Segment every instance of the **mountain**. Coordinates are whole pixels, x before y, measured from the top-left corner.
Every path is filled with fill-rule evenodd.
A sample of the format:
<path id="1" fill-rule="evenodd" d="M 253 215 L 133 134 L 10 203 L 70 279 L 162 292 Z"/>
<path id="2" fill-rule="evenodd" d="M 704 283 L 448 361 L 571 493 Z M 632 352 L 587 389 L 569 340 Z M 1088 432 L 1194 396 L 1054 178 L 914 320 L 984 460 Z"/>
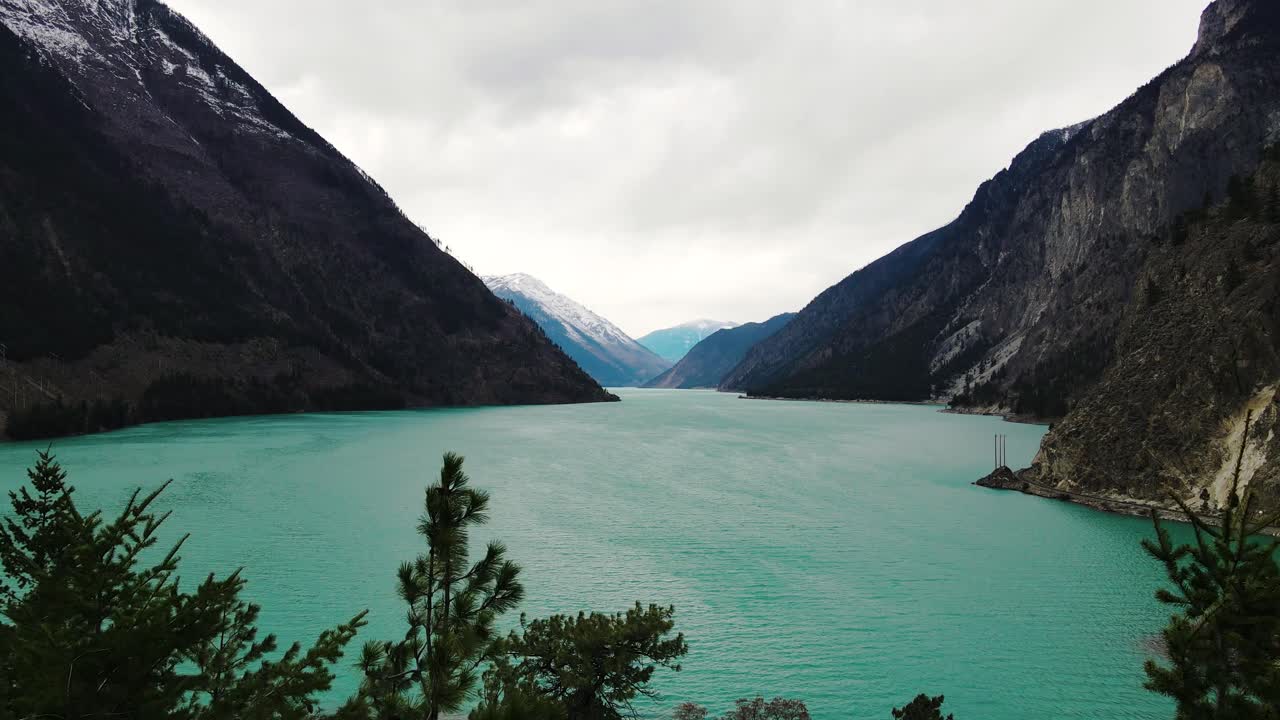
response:
<path id="1" fill-rule="evenodd" d="M 1034 463 L 1020 478 L 1049 488 L 1139 503 L 1166 500 L 1170 490 L 1198 510 L 1213 512 L 1229 501 L 1231 477 L 1237 460 L 1262 509 L 1280 510 L 1280 307 L 1280 145 L 1274 145 L 1258 171 L 1234 183 L 1225 200 L 1210 209 L 1189 212 L 1175 236 L 1152 247 L 1141 270 L 1134 298 L 1123 309 L 1112 358 L 1099 380 L 1074 395 L 1067 415 L 1051 428 Z"/>
<path id="2" fill-rule="evenodd" d="M 539 280 L 529 275 L 518 273 L 504 276 L 484 277 L 484 281 L 495 295 L 508 300 L 539 325 L 546 334 L 600 384 L 614 387 L 639 385 L 670 367 L 669 363 L 635 341 L 619 328 L 575 301 L 552 290 Z"/>
<path id="3" fill-rule="evenodd" d="M 308 409 L 454 404 L 594 401 L 611 397 L 551 344 L 535 325 L 501 300 L 404 216 L 380 186 L 288 110 L 186 20 L 156 0 L 0 0 L 0 114 L 6 121 L 0 140 L 0 335 L 5 361 L 0 400 L 11 434 L 55 434 L 171 417 Z"/>
<path id="4" fill-rule="evenodd" d="M 749 323 L 716 331 L 697 344 L 672 368 L 646 383 L 644 387 L 659 388 L 701 388 L 716 387 L 725 375 L 733 369 L 753 346 L 776 333 L 794 317 L 796 313 L 783 313 L 761 323 Z"/>
<path id="5" fill-rule="evenodd" d="M 668 328 L 657 330 L 645 335 L 639 339 L 640 344 L 672 363 L 676 363 L 688 353 L 694 346 L 713 333 L 721 329 L 737 327 L 738 323 L 699 319 Z"/>
<path id="6" fill-rule="evenodd" d="M 1222 277 L 1241 275 L 1251 289 L 1275 247 L 1262 228 L 1237 228 L 1212 207 L 1231 191 L 1242 197 L 1247 179 L 1266 184 L 1272 177 L 1261 165 L 1264 149 L 1280 140 L 1280 4 L 1270 0 L 1218 0 L 1206 8 L 1193 50 L 1112 110 L 1093 120 L 1042 135 L 980 189 L 956 220 L 899 248 L 824 291 L 779 332 L 754 347 L 721 385 L 763 395 L 901 400 L 951 399 L 957 409 L 1062 418 L 1045 441 L 1039 461 L 1047 483 L 1105 489 L 1137 498 L 1159 498 L 1166 483 L 1197 499 L 1206 487 L 1216 503 L 1224 498 L 1215 459 L 1233 454 L 1246 408 L 1274 414 L 1273 387 L 1280 381 L 1271 358 L 1276 340 L 1274 306 L 1262 286 L 1248 303 L 1226 302 Z M 1147 279 L 1172 305 L 1147 307 Z M 1264 483 L 1276 481 L 1275 460 L 1256 461 Z M 1192 371 L 1185 358 L 1212 360 L 1213 366 Z M 1197 233 L 1212 236 L 1202 250 Z"/>

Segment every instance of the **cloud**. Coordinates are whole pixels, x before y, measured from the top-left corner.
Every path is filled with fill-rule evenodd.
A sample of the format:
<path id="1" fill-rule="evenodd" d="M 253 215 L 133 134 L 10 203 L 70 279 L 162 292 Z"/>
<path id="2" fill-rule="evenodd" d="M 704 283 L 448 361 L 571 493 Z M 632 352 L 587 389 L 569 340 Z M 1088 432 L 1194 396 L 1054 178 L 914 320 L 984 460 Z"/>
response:
<path id="1" fill-rule="evenodd" d="M 828 285 L 891 249 L 954 218 L 977 187 L 1041 132 L 1102 113 L 1191 49 L 1203 0 L 1045 0 L 1034 3 L 988 0 L 811 0 L 801 3 L 712 0 L 373 1 L 289 0 L 170 0 L 294 111 L 381 182 L 406 212 L 483 273 L 529 272 L 637 334 L 695 317 L 748 321 L 799 308 Z"/>

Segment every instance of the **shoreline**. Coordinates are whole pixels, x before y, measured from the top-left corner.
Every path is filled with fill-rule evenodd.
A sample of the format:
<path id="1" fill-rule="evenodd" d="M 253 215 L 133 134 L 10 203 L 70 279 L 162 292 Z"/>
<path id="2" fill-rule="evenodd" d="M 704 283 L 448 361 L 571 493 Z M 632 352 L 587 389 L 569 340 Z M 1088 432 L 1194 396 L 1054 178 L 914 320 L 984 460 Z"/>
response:
<path id="1" fill-rule="evenodd" d="M 1006 422 L 1050 427 L 1055 420 L 1040 418 L 1035 416 L 993 411 L 973 410 L 949 407 L 945 402 L 930 400 L 918 401 L 900 400 L 858 399 L 812 398 L 754 395 L 739 392 L 738 399 L 751 400 L 763 400 L 797 402 L 813 402 L 828 403 L 905 405 L 935 407 L 939 408 L 938 412 L 948 414 L 994 417 L 998 417 Z"/>
<path id="2" fill-rule="evenodd" d="M 281 410 L 257 412 L 248 411 L 240 413 L 147 419 L 128 422 L 118 427 L 105 427 L 93 430 L 68 432 L 24 438 L 14 438 L 7 433 L 7 413 L 0 410 L 0 445 L 12 443 L 51 443 L 64 439 L 103 435 L 151 425 L 197 421 L 241 419 L 346 413 L 361 413 L 494 408 L 536 407 L 574 405 L 588 405 L 620 403 L 621 397 L 605 389 L 607 399 L 493 404 L 484 403 L 476 404 L 406 405 L 395 407 L 380 407 L 375 403 L 365 407 Z"/>
<path id="3" fill-rule="evenodd" d="M 885 400 L 869 399 L 845 399 L 823 398 L 798 398 L 778 396 L 764 396 L 739 393 L 737 399 L 752 400 L 760 400 L 798 402 L 810 402 L 848 404 L 874 404 L 928 406 L 945 408 L 945 404 L 932 401 Z"/>
<path id="4" fill-rule="evenodd" d="M 1018 424 L 1039 425 L 1048 427 L 1061 418 L 1053 419 L 1040 418 L 1036 416 L 1030 415 L 989 411 L 971 410 L 960 408 L 946 407 L 938 412 L 949 414 L 994 417 L 999 417 L 1006 422 Z"/>
<path id="5" fill-rule="evenodd" d="M 1162 521 L 1191 524 L 1181 509 L 1134 499 L 1111 498 L 1103 496 L 1069 491 L 1042 485 L 1026 478 L 1025 474 L 1031 468 L 1015 471 L 1007 467 L 1002 467 L 971 483 L 979 487 L 996 490 L 1019 492 L 1026 495 L 1078 505 L 1103 513 L 1149 519 L 1153 509 Z M 1263 534 L 1280 538 L 1280 527 L 1272 526 L 1262 530 Z M 1215 518 L 1205 517 L 1212 522 Z"/>

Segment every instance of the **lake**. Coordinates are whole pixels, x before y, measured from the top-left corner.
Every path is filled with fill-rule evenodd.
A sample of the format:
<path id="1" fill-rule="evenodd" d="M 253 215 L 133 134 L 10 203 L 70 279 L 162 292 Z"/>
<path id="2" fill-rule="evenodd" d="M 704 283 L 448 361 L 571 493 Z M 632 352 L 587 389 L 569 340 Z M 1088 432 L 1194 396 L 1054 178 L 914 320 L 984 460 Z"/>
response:
<path id="1" fill-rule="evenodd" d="M 356 684 L 350 664 L 364 639 L 400 637 L 404 612 L 394 593 L 394 569 L 423 548 L 414 531 L 426 484 L 437 475 L 444 450 L 462 452 L 474 485 L 492 492 L 492 521 L 472 542 L 501 539 L 524 569 L 526 614 L 624 610 L 635 602 L 673 604 L 691 649 L 681 673 L 658 672 L 662 700 L 644 709 L 658 716 L 685 699 L 707 705 L 716 717 L 738 697 L 779 695 L 804 699 L 815 720 L 884 718 L 919 692 L 944 695 L 958 720 L 1023 720 L 1027 718 L 1171 718 L 1173 705 L 1142 689 L 1144 649 L 1169 614 L 1152 598 L 1163 572 L 1138 546 L 1150 523 L 970 484 L 992 468 L 992 434 L 1007 433 L 1010 465 L 1028 464 L 1045 428 L 943 413 L 926 406 L 758 401 L 707 391 L 621 390 L 622 404 L 296 415 L 166 423 L 53 442 L 83 507 L 120 508 L 132 488 L 176 480 L 159 504 L 174 511 L 166 538 L 192 533 L 182 555 L 185 578 L 244 567 L 250 600 L 263 604 L 262 625 L 285 641 L 304 640 L 368 607 L 371 620 L 344 660 L 335 700 Z M 0 487 L 15 488 L 42 443 L 0 445 Z"/>

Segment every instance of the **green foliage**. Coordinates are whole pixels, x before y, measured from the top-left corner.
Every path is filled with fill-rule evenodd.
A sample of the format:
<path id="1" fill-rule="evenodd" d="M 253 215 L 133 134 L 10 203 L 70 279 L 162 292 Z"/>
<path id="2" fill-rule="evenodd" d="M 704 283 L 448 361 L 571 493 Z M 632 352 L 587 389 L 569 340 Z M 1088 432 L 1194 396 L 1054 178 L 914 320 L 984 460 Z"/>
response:
<path id="1" fill-rule="evenodd" d="M 804 703 L 798 700 L 788 699 L 779 697 L 766 702 L 761 696 L 751 699 L 740 699 L 736 701 L 734 708 L 722 716 L 722 720 L 809 720 L 810 716 Z"/>
<path id="2" fill-rule="evenodd" d="M 928 355 L 919 351 L 946 328 L 956 309 L 955 302 L 942 305 L 926 316 L 899 331 L 849 353 L 836 356 L 818 366 L 801 371 L 782 381 L 762 388 L 750 388 L 752 394 L 787 397 L 821 397 L 835 399 L 868 399 L 892 401 L 914 401 L 928 399 L 931 395 L 932 386 L 946 382 L 966 363 L 977 359 L 990 345 L 989 341 L 981 338 L 945 366 L 936 370 L 930 367 Z"/>
<path id="3" fill-rule="evenodd" d="M 721 716 L 721 720 L 809 720 L 810 716 L 806 706 L 802 701 L 777 697 L 769 701 L 758 696 L 750 699 L 737 699 L 733 708 Z M 704 707 L 691 703 L 684 703 L 677 707 L 672 716 L 672 720 L 705 720 L 708 716 L 708 710 Z"/>
<path id="4" fill-rule="evenodd" d="M 1217 528 L 1191 510 L 1179 497 L 1173 497 L 1193 525 L 1195 544 L 1175 545 L 1156 514 L 1152 513 L 1157 539 L 1142 542 L 1147 552 L 1164 565 L 1172 589 L 1160 588 L 1155 596 L 1176 610 L 1162 634 L 1168 657 L 1165 665 L 1150 659 L 1145 665 L 1148 689 L 1170 697 L 1177 703 L 1177 720 L 1274 720 L 1280 716 L 1280 571 L 1276 562 L 1277 540 L 1259 541 L 1254 534 L 1280 518 L 1255 518 L 1251 483 L 1240 493 L 1240 474 L 1249 427 L 1248 420 L 1234 471 L 1229 502 Z"/>
<path id="5" fill-rule="evenodd" d="M 118 429 L 132 424 L 178 419 L 285 413 L 301 410 L 397 409 L 404 406 L 403 398 L 392 388 L 358 384 L 319 389 L 304 390 L 301 370 L 297 368 L 268 379 L 252 378 L 246 380 L 195 376 L 185 372 L 165 375 L 148 384 L 136 406 L 119 397 L 75 404 L 58 400 L 33 404 L 9 412 L 5 433 L 15 440 L 41 439 Z"/>
<path id="6" fill-rule="evenodd" d="M 567 720 L 569 716 L 567 708 L 563 702 L 547 694 L 537 683 L 535 678 L 526 673 L 508 657 L 500 656 L 494 659 L 484 675 L 484 684 L 479 704 L 469 715 L 469 720 Z"/>
<path id="7" fill-rule="evenodd" d="M 708 711 L 706 708 L 690 702 L 686 702 L 679 705 L 674 711 L 672 716 L 672 720 L 705 720 L 708 716 Z"/>
<path id="8" fill-rule="evenodd" d="M 155 564 L 144 565 L 141 558 L 157 544 L 157 533 L 168 516 L 150 509 L 167 484 L 143 497 L 136 490 L 121 513 L 110 521 L 98 512 L 85 515 L 77 509 L 63 471 L 49 453 L 40 453 L 36 466 L 28 473 L 34 494 L 25 487 L 10 494 L 12 514 L 0 528 L 0 564 L 5 574 L 0 590 L 0 717 L 55 717 L 69 720 L 94 717 L 169 718 L 180 720 L 218 720 L 236 718 L 304 719 L 318 711 L 315 696 L 331 687 L 331 668 L 363 622 L 363 613 L 336 629 L 324 632 L 306 653 L 296 643 L 275 660 L 267 658 L 278 647 L 273 635 L 258 639 L 255 623 L 260 610 L 238 598 L 246 583 L 237 572 L 222 580 L 210 575 L 191 592 L 183 592 L 178 580 L 179 550 L 187 538 L 178 541 Z"/>
<path id="9" fill-rule="evenodd" d="M 907 705 L 902 708 L 895 708 L 892 712 L 892 717 L 896 720 L 954 720 L 954 716 L 949 714 L 944 717 L 941 711 L 941 707 L 944 701 L 944 696 L 931 697 L 925 694 L 919 694 Z"/>
<path id="10" fill-rule="evenodd" d="M 483 699 L 471 720 L 503 716 L 494 714 L 533 698 L 544 698 L 563 708 L 567 720 L 614 720 L 634 716 L 632 701 L 639 697 L 656 698 L 650 682 L 658 666 L 680 671 L 679 659 L 689 652 L 682 633 L 672 637 L 674 608 L 651 605 L 645 609 L 638 602 L 634 608 L 619 614 L 580 613 L 576 616 L 557 615 L 522 624 L 523 633 L 512 633 L 501 646 L 504 654 L 485 675 Z"/>
<path id="11" fill-rule="evenodd" d="M 390 718 L 413 715 L 434 720 L 442 713 L 460 710 L 476 682 L 480 666 L 493 655 L 496 618 L 516 606 L 523 597 L 519 566 L 506 559 L 503 545 L 491 542 L 481 560 L 469 565 L 469 529 L 487 521 L 488 494 L 470 487 L 461 456 L 446 452 L 438 483 L 426 489 L 425 511 L 417 530 L 427 543 L 427 552 L 400 566 L 398 573 L 398 592 L 408 606 L 408 630 L 402 640 L 367 643 L 359 663 L 363 674 L 362 689 L 345 711 L 356 716 Z"/>
<path id="12" fill-rule="evenodd" d="M 25 408 L 11 410 L 8 417 L 5 432 L 15 440 L 39 439 L 116 429 L 126 426 L 132 421 L 133 414 L 131 405 L 120 397 L 109 400 L 97 400 L 72 404 L 57 401 L 33 404 Z"/>
<path id="13" fill-rule="evenodd" d="M 1016 413 L 1043 418 L 1062 418 L 1070 409 L 1072 399 L 1102 376 L 1114 353 L 1114 340 L 1108 335 L 1099 333 L 1090 336 L 1073 347 L 1051 353 L 1038 362 L 1029 374 L 1022 375 L 1014 384 L 1012 389 L 1016 399 L 1013 404 Z"/>

